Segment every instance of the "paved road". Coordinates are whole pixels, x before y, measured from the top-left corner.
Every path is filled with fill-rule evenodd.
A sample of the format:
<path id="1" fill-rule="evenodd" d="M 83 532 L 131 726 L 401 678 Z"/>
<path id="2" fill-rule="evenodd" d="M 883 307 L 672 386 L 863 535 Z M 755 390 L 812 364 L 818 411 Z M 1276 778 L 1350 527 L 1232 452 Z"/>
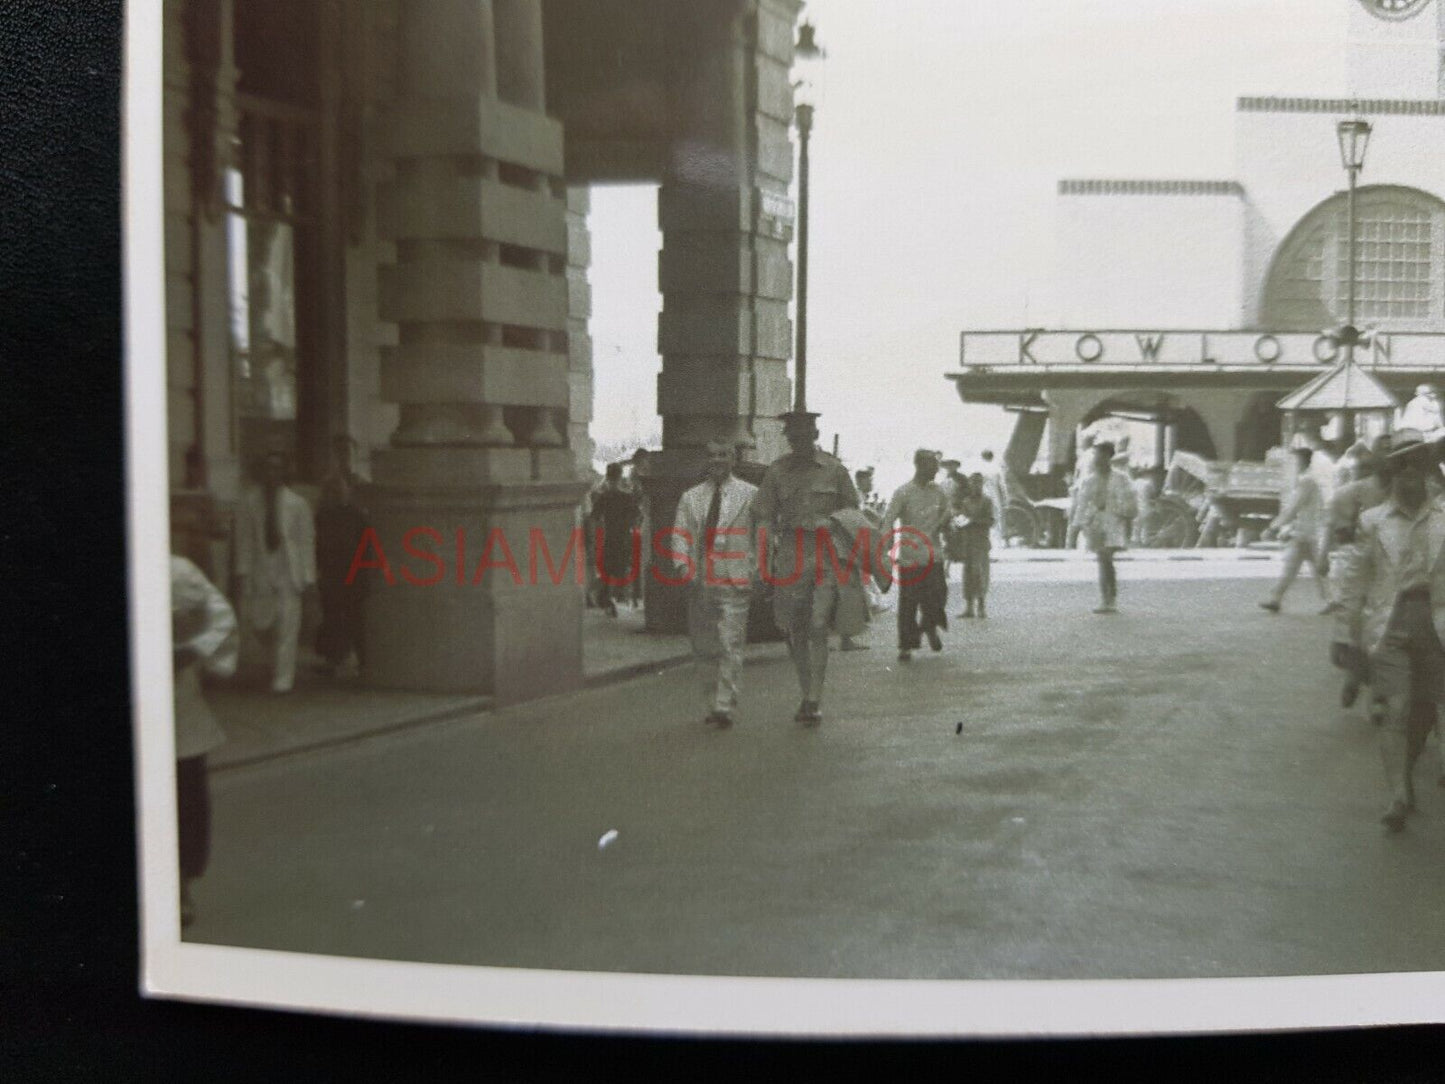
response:
<path id="1" fill-rule="evenodd" d="M 1047 978 L 1179 977 L 1445 969 L 1445 790 L 1435 788 L 1433 749 L 1422 772 L 1422 811 L 1401 837 L 1385 837 L 1376 821 L 1384 791 L 1369 724 L 1337 706 L 1337 679 L 1324 662 L 1325 623 L 1302 584 L 1280 618 L 1258 611 L 1259 581 L 1125 581 L 1121 616 L 1095 618 L 1086 582 L 1002 583 L 990 622 L 956 622 L 944 654 L 897 663 L 888 626 L 874 628 L 872 651 L 834 656 L 824 725 L 814 732 L 791 723 L 795 682 L 778 645 L 754 648 L 739 726 L 723 734 L 704 729 L 688 668 L 217 777 L 213 868 L 199 888 L 194 940 L 290 950 L 428 961 L 597 970 L 834 977 Z"/>

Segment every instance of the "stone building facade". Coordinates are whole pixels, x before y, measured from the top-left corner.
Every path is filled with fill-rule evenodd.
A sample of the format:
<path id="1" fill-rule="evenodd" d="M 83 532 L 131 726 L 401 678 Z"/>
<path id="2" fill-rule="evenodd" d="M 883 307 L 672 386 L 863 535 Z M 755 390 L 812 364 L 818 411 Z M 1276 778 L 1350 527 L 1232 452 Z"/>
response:
<path id="1" fill-rule="evenodd" d="M 434 585 L 381 587 L 368 598 L 366 680 L 382 688 L 488 691 L 504 702 L 569 687 L 581 680 L 582 586 L 528 576 L 528 540 L 540 538 L 555 561 L 568 549 L 591 455 L 588 186 L 604 182 L 659 183 L 662 372 L 655 391 L 664 437 L 644 480 L 658 523 L 697 475 L 708 438 L 739 439 L 763 463 L 782 451 L 778 415 L 789 406 L 792 207 L 791 63 L 800 0 L 165 0 L 163 25 L 168 415 L 173 521 L 186 546 L 224 583 L 230 574 L 229 517 L 255 458 L 272 447 L 289 451 L 303 493 L 324 478 L 334 437 L 354 437 L 373 483 L 367 497 L 380 544 L 394 561 L 412 547 L 436 551 L 448 572 Z M 499 534 L 509 545 L 525 579 L 453 572 L 496 559 Z M 649 622 L 676 623 L 682 613 L 674 594 L 649 598 Z"/>

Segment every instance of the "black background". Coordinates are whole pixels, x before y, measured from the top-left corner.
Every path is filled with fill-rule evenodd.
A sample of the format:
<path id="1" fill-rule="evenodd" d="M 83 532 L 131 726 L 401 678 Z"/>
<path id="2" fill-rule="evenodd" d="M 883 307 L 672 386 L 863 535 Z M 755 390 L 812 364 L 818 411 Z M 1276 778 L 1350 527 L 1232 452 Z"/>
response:
<path id="1" fill-rule="evenodd" d="M 9 604 L 0 628 L 0 651 L 9 681 L 0 716 L 0 832 L 0 1079 L 310 1079 L 552 1078 L 557 1076 L 671 1078 L 714 1068 L 729 1073 L 962 1070 L 986 1080 L 1071 1078 L 1091 1069 L 1110 1079 L 1433 1080 L 1445 1079 L 1445 1048 L 1440 1030 L 1422 1028 L 1204 1039 L 957 1043 L 817 1043 L 643 1039 L 416 1026 L 144 1000 L 138 997 L 136 880 L 125 619 L 121 373 L 119 131 L 121 3 L 117 0 L 0 0 L 0 435 L 0 596 Z"/>

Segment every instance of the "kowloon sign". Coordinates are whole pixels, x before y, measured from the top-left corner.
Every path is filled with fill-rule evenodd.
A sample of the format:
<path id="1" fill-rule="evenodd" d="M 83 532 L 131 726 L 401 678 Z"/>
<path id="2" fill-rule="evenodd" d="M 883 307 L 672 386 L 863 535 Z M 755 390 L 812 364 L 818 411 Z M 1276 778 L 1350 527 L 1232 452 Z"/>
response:
<path id="1" fill-rule="evenodd" d="M 1330 334 L 1305 332 L 1164 330 L 1084 330 L 1054 331 L 1028 330 L 962 332 L 960 339 L 960 365 L 967 369 L 1026 366 L 1047 369 L 1193 369 L 1215 367 L 1260 369 L 1287 366 L 1315 367 L 1339 360 L 1344 349 Z M 1355 348 L 1357 361 L 1376 367 L 1436 369 L 1445 364 L 1445 333 L 1380 333 Z"/>

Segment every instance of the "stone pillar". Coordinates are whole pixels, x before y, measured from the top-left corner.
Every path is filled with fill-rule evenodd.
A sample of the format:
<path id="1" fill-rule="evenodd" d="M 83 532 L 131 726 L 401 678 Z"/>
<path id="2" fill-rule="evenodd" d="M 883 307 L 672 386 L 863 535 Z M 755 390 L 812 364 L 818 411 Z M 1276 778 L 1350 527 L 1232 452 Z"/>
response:
<path id="1" fill-rule="evenodd" d="M 240 482 L 232 428 L 232 369 L 230 341 L 226 222 L 222 185 L 236 128 L 234 94 L 237 74 L 234 63 L 231 0 L 165 0 L 162 10 L 165 289 L 166 295 L 169 476 L 173 522 L 179 543 L 218 583 L 229 579 L 228 551 L 224 543 L 228 503 L 235 498 Z"/>
<path id="2" fill-rule="evenodd" d="M 800 6 L 792 0 L 750 0 L 713 27 L 708 48 L 692 69 L 690 85 L 677 89 L 686 129 L 671 149 L 669 170 L 659 193 L 659 217 L 664 239 L 659 259 L 659 279 L 663 300 L 658 339 L 663 362 L 658 387 L 658 411 L 663 421 L 663 452 L 651 459 L 645 483 L 653 524 L 670 523 L 679 493 L 700 478 L 704 444 L 712 438 L 747 442 L 747 458 L 766 464 L 785 450 L 777 416 L 790 408 L 791 385 L 786 372 L 793 339 L 788 309 L 794 278 L 787 246 L 792 239 L 794 212 L 788 192 L 793 170 L 791 69 L 795 20 Z M 648 628 L 677 631 L 685 626 L 681 592 L 650 580 L 645 587 Z"/>
<path id="3" fill-rule="evenodd" d="M 528 551 L 544 540 L 554 563 L 561 563 L 573 529 L 575 507 L 582 491 L 567 442 L 569 397 L 566 211 L 561 127 L 543 113 L 539 0 L 409 0 L 399 8 L 396 99 L 384 128 L 397 177 L 378 191 L 379 233 L 395 243 L 396 262 L 380 268 L 380 317 L 398 325 L 397 343 L 381 357 L 382 398 L 399 405 L 399 422 L 388 447 L 373 456 L 373 519 L 397 583 L 378 585 L 369 598 L 366 626 L 369 681 L 382 687 L 491 693 L 505 703 L 580 683 L 582 586 L 570 570 L 554 585 L 543 563 L 533 584 Z"/>
<path id="4" fill-rule="evenodd" d="M 590 235 L 587 218 L 590 207 L 590 188 L 576 185 L 567 189 L 568 370 L 570 385 L 569 441 L 579 477 L 586 477 L 593 458 L 593 443 L 589 431 L 593 401 L 593 361 L 592 344 L 588 328 L 591 312 L 591 290 L 587 275 L 591 260 Z"/>

